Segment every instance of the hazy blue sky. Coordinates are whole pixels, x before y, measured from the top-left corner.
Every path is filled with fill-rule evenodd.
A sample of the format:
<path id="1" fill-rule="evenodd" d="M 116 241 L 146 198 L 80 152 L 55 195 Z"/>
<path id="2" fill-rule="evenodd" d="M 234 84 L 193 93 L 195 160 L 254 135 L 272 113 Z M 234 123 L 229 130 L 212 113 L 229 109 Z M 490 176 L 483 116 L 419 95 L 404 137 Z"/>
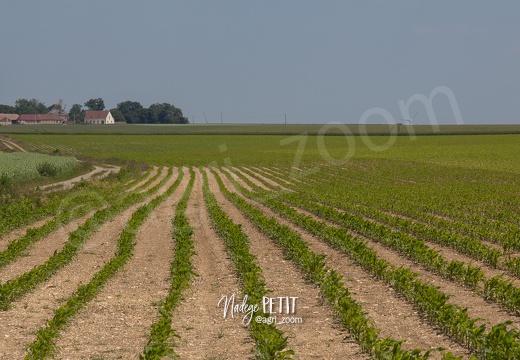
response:
<path id="1" fill-rule="evenodd" d="M 147 106 L 155 102 L 170 102 L 183 110 L 184 114 L 202 123 L 204 112 L 209 122 L 219 122 L 221 111 L 225 122 L 283 122 L 285 112 L 290 123 L 358 122 L 364 112 L 376 107 L 386 110 L 398 120 L 402 116 L 397 103 L 416 94 L 428 95 L 437 86 L 447 86 L 454 94 L 465 123 L 520 123 L 520 1 L 353 1 L 339 0 L 313 1 L 291 0 L 261 1 L 227 0 L 223 1 L 49 0 L 4 0 L 1 5 L 0 40 L 2 51 L 0 58 L 0 103 L 12 105 L 17 98 L 36 98 L 50 105 L 62 97 L 68 107 L 101 96 L 109 109 L 124 100 L 136 100 Z M 446 98 L 438 96 L 433 103 L 440 123 L 454 123 Z M 428 123 L 425 107 L 413 104 L 410 113 L 418 112 L 415 123 Z M 369 122 L 382 122 L 382 118 L 373 118 Z"/>

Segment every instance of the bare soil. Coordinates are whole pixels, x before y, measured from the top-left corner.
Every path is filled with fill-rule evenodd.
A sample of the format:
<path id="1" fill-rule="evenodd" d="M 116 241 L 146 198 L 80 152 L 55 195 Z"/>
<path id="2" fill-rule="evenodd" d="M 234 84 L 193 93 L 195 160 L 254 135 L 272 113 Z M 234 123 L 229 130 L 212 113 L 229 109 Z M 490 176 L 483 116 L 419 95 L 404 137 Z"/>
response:
<path id="1" fill-rule="evenodd" d="M 303 358 L 310 359 L 365 358 L 358 345 L 349 341 L 349 333 L 341 329 L 340 325 L 335 322 L 333 310 L 322 299 L 317 287 L 308 283 L 303 275 L 293 263 L 286 259 L 281 249 L 267 237 L 257 230 L 242 213 L 221 194 L 217 184 L 212 175 L 210 175 L 210 188 L 222 209 L 237 223 L 241 225 L 244 232 L 250 239 L 250 252 L 256 256 L 265 278 L 267 287 L 271 292 L 269 297 L 298 297 L 297 311 L 294 315 L 290 314 L 286 317 L 297 317 L 302 319 L 303 323 L 278 325 L 289 337 L 288 348 L 293 350 Z M 232 187 L 226 177 L 225 182 L 227 187 L 231 189 Z"/>
<path id="2" fill-rule="evenodd" d="M 144 203 L 140 203 L 131 207 L 117 216 L 112 220 L 102 225 L 98 231 L 88 240 L 72 262 L 62 268 L 49 280 L 44 282 L 36 289 L 19 300 L 13 303 L 11 308 L 7 311 L 0 311 L 0 337 L 0 359 L 20 359 L 24 357 L 26 346 L 35 340 L 35 332 L 46 323 L 47 319 L 52 318 L 54 310 L 63 304 L 66 299 L 75 291 L 80 284 L 89 282 L 93 275 L 108 261 L 114 256 L 118 237 L 133 212 Z M 164 191 L 174 182 L 174 177 L 160 189 L 159 193 Z"/>
<path id="3" fill-rule="evenodd" d="M 250 181 L 255 185 L 265 190 L 270 190 L 266 185 L 257 179 L 251 176 L 245 172 L 238 168 L 234 167 L 232 170 L 234 174 L 233 175 L 237 177 L 233 177 L 238 181 L 238 176 L 234 173 L 239 173 Z M 251 188 L 245 183 L 246 182 L 241 181 L 240 181 L 243 186 L 249 189 Z"/>
<path id="4" fill-rule="evenodd" d="M 9 243 L 22 237 L 26 234 L 27 230 L 37 228 L 42 226 L 49 221 L 52 220 L 52 217 L 47 217 L 37 221 L 30 224 L 31 225 L 24 226 L 18 229 L 13 230 L 10 232 L 0 237 L 0 252 L 6 249 Z"/>
<path id="5" fill-rule="evenodd" d="M 71 189 L 75 185 L 80 182 L 86 180 L 94 179 L 98 180 L 102 179 L 106 177 L 112 173 L 116 173 L 120 171 L 120 167 L 114 166 L 99 166 L 95 165 L 93 170 L 88 173 L 76 177 L 71 179 L 42 186 L 38 187 L 43 191 L 48 190 L 60 189 L 58 190 L 66 190 Z"/>
<path id="6" fill-rule="evenodd" d="M 201 175 L 198 171 L 186 212 L 190 224 L 194 229 L 195 254 L 192 258 L 194 269 L 197 275 L 192 281 L 183 301 L 174 313 L 172 326 L 180 338 L 176 342 L 175 352 L 183 359 L 244 359 L 251 358 L 254 344 L 246 327 L 241 325 L 241 319 L 234 319 L 229 316 L 224 318 L 222 308 L 217 308 L 218 303 L 223 295 L 231 296 L 233 293 L 238 298 L 242 299 L 237 278 L 233 270 L 233 265 L 226 251 L 225 246 L 211 226 L 211 222 L 203 199 Z"/>
<path id="7" fill-rule="evenodd" d="M 147 176 L 139 182 L 128 189 L 127 190 L 128 192 L 132 191 L 146 183 L 149 179 L 153 178 L 157 173 L 159 169 L 157 166 L 154 166 L 148 175 L 149 176 Z"/>
<path id="8" fill-rule="evenodd" d="M 252 171 L 256 172 L 257 174 L 259 173 L 265 176 L 273 178 L 279 183 L 283 183 L 286 185 L 294 185 L 294 183 L 293 182 L 282 178 L 278 175 L 274 173 L 266 168 L 262 167 L 251 167 Z"/>
<path id="9" fill-rule="evenodd" d="M 127 264 L 108 282 L 96 299 L 83 308 L 75 318 L 63 332 L 57 344 L 60 350 L 59 356 L 66 359 L 115 358 L 137 358 L 147 343 L 151 325 L 159 316 L 157 303 L 167 295 L 169 288 L 169 267 L 173 254 L 173 245 L 171 221 L 174 211 L 174 207 L 184 192 L 190 176 L 184 176 L 182 182 L 173 194 L 157 207 L 140 229 L 136 239 L 134 254 Z"/>
<path id="10" fill-rule="evenodd" d="M 420 317 L 415 308 L 398 295 L 393 289 L 382 282 L 375 279 L 352 261 L 349 257 L 341 252 L 330 247 L 290 222 L 283 219 L 266 207 L 250 200 L 245 199 L 262 209 L 265 214 L 276 218 L 279 223 L 289 226 L 292 230 L 298 232 L 310 246 L 311 250 L 317 253 L 326 255 L 326 264 L 340 273 L 344 278 L 345 286 L 353 293 L 352 298 L 361 303 L 363 308 L 381 331 L 381 337 L 389 336 L 397 340 L 407 339 L 402 348 L 409 349 L 419 348 L 426 350 L 441 347 L 449 350 L 458 355 L 464 355 L 468 351 L 441 333 L 439 329 L 431 326 L 427 321 Z M 231 185 L 227 183 L 228 188 L 231 189 Z"/>
<path id="11" fill-rule="evenodd" d="M 1 139 L 0 137 L 0 142 L 1 142 L 9 149 L 14 151 L 23 152 L 28 152 L 24 148 L 12 140 L 8 140 L 2 137 Z"/>
<path id="12" fill-rule="evenodd" d="M 67 224 L 53 232 L 43 239 L 37 242 L 27 249 L 22 256 L 16 259 L 11 263 L 0 269 L 0 281 L 5 282 L 16 277 L 21 275 L 26 272 L 31 270 L 34 266 L 39 266 L 52 256 L 55 251 L 60 251 L 68 240 L 68 236 L 70 232 L 74 231 L 90 217 L 95 212 L 90 212 L 90 213 Z"/>
<path id="13" fill-rule="evenodd" d="M 170 288 L 170 268 L 175 241 L 172 237 L 171 218 L 189 180 L 188 170 L 184 169 L 185 176 L 179 188 L 153 212 L 138 233 L 133 258 L 107 284 L 96 299 L 87 304 L 60 334 L 58 359 L 136 359 L 148 340 L 151 323 L 159 317 L 157 305 Z M 245 295 L 240 292 L 239 281 L 224 244 L 212 227 L 203 198 L 201 173 L 197 169 L 195 182 L 186 213 L 190 223 L 194 228 L 195 254 L 192 259 L 197 274 L 174 313 L 172 326 L 180 338 L 175 339 L 175 351 L 183 359 L 252 359 L 254 344 L 247 327 L 243 325 L 241 316 L 223 318 L 223 308 L 216 306 L 222 297 L 235 294 L 239 302 Z M 288 349 L 293 349 L 301 359 L 363 359 L 368 358 L 336 320 L 334 312 L 322 297 L 318 288 L 310 283 L 276 243 L 259 231 L 220 191 L 212 174 L 206 168 L 211 190 L 222 208 L 251 240 L 250 251 L 255 255 L 264 275 L 270 297 L 293 296 L 298 298 L 296 312 L 288 316 L 302 319 L 302 323 L 277 325 L 289 338 Z M 19 359 L 24 357 L 27 345 L 35 340 L 35 331 L 46 323 L 53 313 L 82 283 L 86 283 L 114 255 L 119 234 L 141 202 L 133 206 L 106 223 L 89 239 L 73 260 L 50 279 L 12 305 L 9 311 L 0 311 L 0 359 Z M 325 255 L 326 264 L 343 276 L 345 285 L 381 331 L 381 336 L 405 341 L 404 349 L 419 348 L 425 350 L 440 347 L 468 359 L 468 351 L 422 317 L 414 307 L 383 282 L 374 278 L 343 253 L 333 248 L 292 223 L 281 218 L 265 206 L 245 199 L 299 234 L 315 253 Z M 520 321 L 497 305 L 488 303 L 473 291 L 435 275 L 397 253 L 365 238 L 380 257 L 397 266 L 404 266 L 419 274 L 421 279 L 437 286 L 451 297 L 450 302 L 468 308 L 469 315 L 490 324 L 512 320 L 514 327 L 520 329 Z M 71 232 L 87 217 L 74 221 L 37 243 L 22 257 L 0 270 L 0 280 L 5 281 L 21 274 L 49 258 L 55 250 L 60 250 Z M 249 167 L 260 179 L 283 188 L 291 182 L 280 178 L 279 169 Z M 0 238 L 0 249 L 25 233 L 29 227 L 42 226 L 49 218 L 12 232 Z M 452 249 L 428 243 L 448 259 L 472 262 L 469 258 Z M 240 172 L 258 186 L 266 188 L 260 181 L 232 167 L 234 180 L 247 187 L 236 174 Z M 489 276 L 503 273 L 480 262 L 472 261 Z M 173 177 L 147 201 L 164 192 L 175 180 L 179 171 L 175 168 Z M 156 166 L 147 177 L 131 188 L 136 188 L 158 173 Z M 168 174 L 164 168 L 161 174 L 147 189 L 157 184 Z M 236 191 L 226 176 L 220 176 L 229 190 Z M 317 219 L 313 214 L 296 209 Z M 436 352 L 433 358 L 441 358 Z"/>
<path id="14" fill-rule="evenodd" d="M 251 168 L 245 168 L 250 171 L 254 173 L 257 177 L 269 184 L 275 186 L 277 186 L 283 190 L 289 190 L 288 188 L 278 182 L 273 180 L 272 178 L 265 176 L 265 174 L 260 173 Z M 261 182 L 257 182 L 259 181 L 250 176 L 247 177 L 250 179 L 254 179 L 257 183 L 261 184 Z M 259 186 L 266 188 L 263 184 Z"/>

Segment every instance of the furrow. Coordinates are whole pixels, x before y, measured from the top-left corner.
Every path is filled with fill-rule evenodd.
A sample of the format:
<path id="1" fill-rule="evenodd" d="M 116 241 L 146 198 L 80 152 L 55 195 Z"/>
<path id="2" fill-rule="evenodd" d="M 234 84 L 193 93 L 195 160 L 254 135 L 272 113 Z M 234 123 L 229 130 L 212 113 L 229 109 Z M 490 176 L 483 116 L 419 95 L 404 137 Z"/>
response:
<path id="1" fill-rule="evenodd" d="M 168 290 L 169 265 L 172 255 L 173 243 L 171 235 L 171 222 L 174 206 L 182 195 L 190 177 L 184 176 L 177 190 L 155 209 L 138 232 L 135 242 L 134 254 L 128 262 L 104 287 L 94 300 L 81 310 L 71 323 L 63 331 L 57 344 L 61 358 L 78 359 L 89 359 L 96 356 L 100 358 L 108 357 L 135 358 L 141 351 L 147 341 L 148 330 L 158 315 L 155 304 L 164 297 Z"/>
<path id="2" fill-rule="evenodd" d="M 359 302 L 381 332 L 381 337 L 390 337 L 398 339 L 406 339 L 402 349 L 409 350 L 417 348 L 430 350 L 442 347 L 460 356 L 466 353 L 465 349 L 444 335 L 439 335 L 440 330 L 432 326 L 420 317 L 416 309 L 404 300 L 389 286 L 375 279 L 363 269 L 357 265 L 346 255 L 322 242 L 292 223 L 284 219 L 265 206 L 242 196 L 244 200 L 259 208 L 266 216 L 276 218 L 279 223 L 287 226 L 300 235 L 309 245 L 313 252 L 326 255 L 325 261 L 328 266 L 338 271 L 344 278 L 345 285 L 353 294 L 353 298 Z M 233 185 L 228 182 L 223 176 L 222 178 L 229 190 L 233 189 Z"/>
<path id="3" fill-rule="evenodd" d="M 224 318 L 222 309 L 216 308 L 223 294 L 233 295 L 242 298 L 237 278 L 233 270 L 233 265 L 226 251 L 225 246 L 211 225 L 209 215 L 203 198 L 201 173 L 197 170 L 194 186 L 186 211 L 186 215 L 190 224 L 194 229 L 193 237 L 196 254 L 192 258 L 194 270 L 197 275 L 193 279 L 189 288 L 184 296 L 184 300 L 174 312 L 172 326 L 180 338 L 176 342 L 175 351 L 181 358 L 198 360 L 211 357 L 227 359 L 245 359 L 251 356 L 254 344 L 246 327 L 242 326 L 240 320 L 229 317 Z"/>

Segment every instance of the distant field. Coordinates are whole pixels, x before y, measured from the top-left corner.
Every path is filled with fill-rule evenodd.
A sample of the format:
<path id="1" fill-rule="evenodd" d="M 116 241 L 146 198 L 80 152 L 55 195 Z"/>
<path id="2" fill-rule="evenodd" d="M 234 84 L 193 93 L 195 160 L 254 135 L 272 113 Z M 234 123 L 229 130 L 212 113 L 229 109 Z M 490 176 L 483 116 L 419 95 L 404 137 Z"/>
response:
<path id="1" fill-rule="evenodd" d="M 65 125 L 24 125 L 0 126 L 0 133 L 7 134 L 140 134 L 201 135 L 290 135 L 303 134 L 316 135 L 320 134 L 333 135 L 343 135 L 349 132 L 355 135 L 388 135 L 397 128 L 388 125 L 367 125 L 365 129 L 356 124 L 345 124 L 330 126 L 322 124 L 297 124 L 293 125 L 275 124 L 190 124 L 187 125 Z M 411 132 L 417 135 L 434 135 L 509 134 L 520 134 L 520 125 L 442 125 L 437 128 L 427 125 L 415 125 L 413 126 L 401 126 L 399 135 L 407 135 Z"/>
<path id="2" fill-rule="evenodd" d="M 341 164 L 353 159 L 382 159 L 397 160 L 504 171 L 519 173 L 518 156 L 520 152 L 520 135 L 439 136 L 401 137 L 376 136 L 370 137 L 310 136 L 275 135 L 271 136 L 251 135 L 236 136 L 226 135 L 169 135 L 161 136 L 139 135 L 33 135 L 18 134 L 11 137 L 23 142 L 32 150 L 51 154 L 56 148 L 62 153 L 77 155 L 81 154 L 96 158 L 116 158 L 160 165 L 184 165 L 203 166 L 211 164 L 225 165 L 227 162 L 235 165 L 252 165 L 295 166 L 332 162 Z"/>

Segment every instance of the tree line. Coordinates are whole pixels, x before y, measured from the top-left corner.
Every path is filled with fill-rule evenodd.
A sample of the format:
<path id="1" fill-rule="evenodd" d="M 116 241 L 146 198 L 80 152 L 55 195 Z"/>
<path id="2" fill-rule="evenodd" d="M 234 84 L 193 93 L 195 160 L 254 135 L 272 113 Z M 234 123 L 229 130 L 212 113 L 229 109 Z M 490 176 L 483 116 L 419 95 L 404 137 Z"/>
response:
<path id="1" fill-rule="evenodd" d="M 182 110 L 169 103 L 155 103 L 146 108 L 136 101 L 124 101 L 117 104 L 116 108 L 109 109 L 116 122 L 124 122 L 132 124 L 185 124 L 189 123 L 188 118 L 182 115 Z M 39 114 L 56 113 L 60 115 L 68 115 L 69 120 L 78 123 L 83 123 L 86 111 L 89 110 L 106 110 L 103 98 L 90 99 L 83 104 L 73 104 L 67 113 L 62 99 L 50 106 L 46 106 L 43 102 L 33 98 L 34 99 L 20 99 L 16 100 L 14 106 L 0 104 L 0 113 L 29 114 Z"/>

